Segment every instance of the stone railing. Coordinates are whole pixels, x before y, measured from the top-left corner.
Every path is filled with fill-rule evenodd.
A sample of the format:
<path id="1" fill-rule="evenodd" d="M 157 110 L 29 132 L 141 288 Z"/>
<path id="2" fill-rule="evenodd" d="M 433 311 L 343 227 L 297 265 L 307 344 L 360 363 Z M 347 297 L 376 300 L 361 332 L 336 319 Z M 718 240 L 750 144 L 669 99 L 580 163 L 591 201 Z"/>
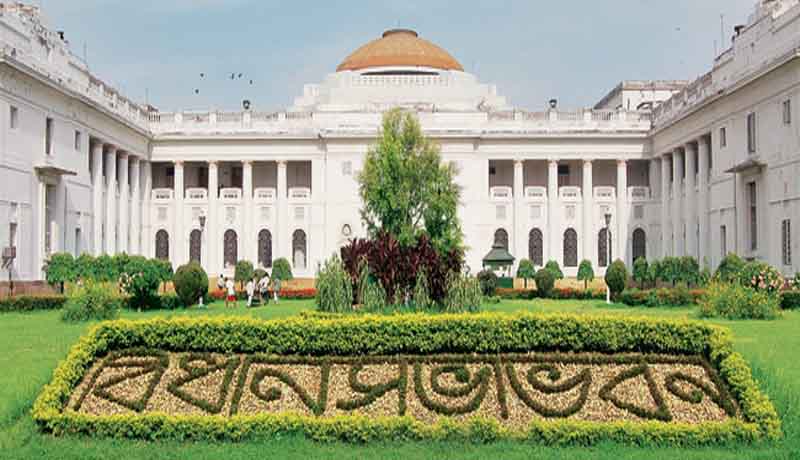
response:
<path id="1" fill-rule="evenodd" d="M 643 186 L 633 186 L 628 188 L 628 197 L 630 201 L 646 201 L 650 199 L 650 188 Z"/>
<path id="2" fill-rule="evenodd" d="M 241 200 L 242 196 L 242 189 L 238 188 L 222 188 L 220 191 L 220 199 L 223 201 L 237 201 Z"/>
<path id="3" fill-rule="evenodd" d="M 602 201 L 612 201 L 616 199 L 615 194 L 615 188 L 611 186 L 598 186 L 594 188 L 594 196 L 595 200 Z"/>
<path id="4" fill-rule="evenodd" d="M 203 188 L 187 188 L 185 193 L 186 201 L 204 201 L 208 199 L 207 189 Z"/>
<path id="5" fill-rule="evenodd" d="M 254 191 L 254 195 L 255 201 L 260 202 L 272 202 L 276 201 L 277 193 L 275 188 L 256 188 Z"/>
<path id="6" fill-rule="evenodd" d="M 490 188 L 490 198 L 495 201 L 509 201 L 513 199 L 513 194 L 512 187 L 504 186 L 495 186 Z"/>
<path id="7" fill-rule="evenodd" d="M 564 201 L 578 201 L 582 199 L 581 191 L 580 187 L 572 186 L 565 186 L 559 188 L 559 198 Z"/>
<path id="8" fill-rule="evenodd" d="M 311 189 L 304 187 L 293 187 L 288 189 L 289 200 L 294 201 L 307 201 L 311 199 Z"/>
<path id="9" fill-rule="evenodd" d="M 547 196 L 547 191 L 546 187 L 538 186 L 530 186 L 525 188 L 525 198 L 530 201 L 537 201 L 546 200 Z"/>
<path id="10" fill-rule="evenodd" d="M 174 197 L 174 192 L 172 189 L 164 188 L 152 189 L 152 201 L 162 202 L 171 201 Z"/>

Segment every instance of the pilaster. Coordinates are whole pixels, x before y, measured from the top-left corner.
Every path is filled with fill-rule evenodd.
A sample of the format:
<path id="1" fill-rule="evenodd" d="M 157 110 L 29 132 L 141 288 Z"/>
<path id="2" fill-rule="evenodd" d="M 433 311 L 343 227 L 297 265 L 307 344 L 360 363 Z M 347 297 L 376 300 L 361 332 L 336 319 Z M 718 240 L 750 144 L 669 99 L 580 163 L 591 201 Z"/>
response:
<path id="1" fill-rule="evenodd" d="M 113 255 L 117 253 L 116 245 L 117 197 L 117 185 L 116 180 L 117 170 L 117 151 L 116 147 L 109 145 L 105 153 L 106 173 L 106 204 L 105 227 L 105 254 Z"/>

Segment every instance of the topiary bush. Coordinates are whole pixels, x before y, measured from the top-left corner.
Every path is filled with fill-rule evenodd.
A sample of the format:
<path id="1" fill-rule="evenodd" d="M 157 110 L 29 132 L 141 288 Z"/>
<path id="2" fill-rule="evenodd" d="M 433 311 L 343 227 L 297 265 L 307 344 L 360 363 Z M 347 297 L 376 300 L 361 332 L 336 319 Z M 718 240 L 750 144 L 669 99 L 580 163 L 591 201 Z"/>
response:
<path id="1" fill-rule="evenodd" d="M 563 272 L 562 272 L 558 263 L 556 260 L 549 260 L 543 269 L 549 270 L 552 272 L 556 280 L 559 280 L 564 278 Z"/>
<path id="2" fill-rule="evenodd" d="M 661 279 L 663 267 L 661 261 L 657 260 L 653 260 L 649 265 L 647 273 L 647 280 L 653 287 L 657 287 L 657 282 Z"/>
<path id="3" fill-rule="evenodd" d="M 60 293 L 64 294 L 64 283 L 74 281 L 76 278 L 75 261 L 71 253 L 62 252 L 53 254 L 47 259 L 43 268 L 46 276 L 46 281 L 53 286 L 58 286 Z"/>
<path id="4" fill-rule="evenodd" d="M 243 288 L 245 283 L 254 278 L 254 267 L 252 263 L 248 261 L 244 260 L 239 260 L 235 266 L 234 279 L 236 282 L 240 283 L 240 287 Z"/>
<path id="5" fill-rule="evenodd" d="M 180 266 L 175 273 L 173 282 L 176 294 L 185 307 L 198 303 L 200 297 L 207 297 L 209 280 L 205 271 L 199 263 L 195 262 L 190 263 Z"/>
<path id="6" fill-rule="evenodd" d="M 519 264 L 516 276 L 524 280 L 524 286 L 527 290 L 528 285 L 528 281 L 534 278 L 536 271 L 534 264 L 528 259 L 522 259 Z"/>
<path id="7" fill-rule="evenodd" d="M 770 265 L 760 261 L 752 261 L 747 263 L 740 269 L 738 278 L 741 285 L 771 294 L 775 294 L 782 289 L 785 283 L 784 279 L 779 271 Z"/>
<path id="8" fill-rule="evenodd" d="M 585 259 L 580 262 L 577 275 L 577 279 L 584 282 L 584 290 L 588 290 L 588 283 L 594 280 L 594 273 L 591 261 L 587 259 Z"/>
<path id="9" fill-rule="evenodd" d="M 628 279 L 628 272 L 623 260 L 617 259 L 610 265 L 606 271 L 605 277 L 605 281 L 613 297 L 619 295 L 626 287 Z"/>
<path id="10" fill-rule="evenodd" d="M 632 277 L 635 282 L 639 283 L 640 288 L 643 289 L 645 284 L 649 278 L 649 266 L 647 260 L 643 257 L 639 257 L 634 261 Z"/>
<path id="11" fill-rule="evenodd" d="M 734 283 L 726 283 L 714 282 L 709 285 L 706 294 L 700 302 L 700 316 L 705 317 L 721 317 L 733 320 L 742 319 L 774 319 L 778 317 L 780 305 L 779 296 L 772 295 L 764 291 L 760 291 Z"/>
<path id="12" fill-rule="evenodd" d="M 745 264 L 743 260 L 739 256 L 734 253 L 730 253 L 724 257 L 717 269 L 713 277 L 715 281 L 726 283 L 735 282 L 739 280 L 740 273 Z"/>
<path id="13" fill-rule="evenodd" d="M 293 276 L 290 263 L 286 258 L 277 258 L 273 263 L 273 265 L 271 277 L 273 280 L 288 281 L 293 279 Z"/>
<path id="14" fill-rule="evenodd" d="M 484 296 L 494 296 L 497 288 L 498 282 L 498 278 L 492 270 L 488 269 L 484 269 L 476 275 L 480 284 L 481 291 Z"/>
<path id="15" fill-rule="evenodd" d="M 63 295 L 47 295 L 41 296 L 24 295 L 19 296 L 0 298 L 0 312 L 23 312 L 41 310 L 53 310 L 62 308 L 67 301 L 67 297 Z"/>
<path id="16" fill-rule="evenodd" d="M 539 297 L 546 298 L 551 297 L 555 283 L 556 277 L 553 271 L 545 268 L 545 269 L 540 270 L 536 273 L 535 278 L 537 292 Z"/>
<path id="17" fill-rule="evenodd" d="M 116 318 L 122 305 L 122 299 L 118 296 L 108 287 L 90 280 L 73 288 L 68 295 L 66 304 L 62 310 L 61 320 L 68 322 L 75 322 L 93 320 L 106 320 Z"/>
<path id="18" fill-rule="evenodd" d="M 349 274 L 345 271 L 341 260 L 336 254 L 326 261 L 320 270 L 317 275 L 317 288 L 316 307 L 319 311 L 335 313 L 353 311 L 353 296 L 352 285 Z"/>
<path id="19" fill-rule="evenodd" d="M 661 260 L 659 275 L 659 280 L 672 286 L 676 286 L 678 282 L 682 280 L 681 269 L 681 262 L 679 257 L 666 257 Z"/>

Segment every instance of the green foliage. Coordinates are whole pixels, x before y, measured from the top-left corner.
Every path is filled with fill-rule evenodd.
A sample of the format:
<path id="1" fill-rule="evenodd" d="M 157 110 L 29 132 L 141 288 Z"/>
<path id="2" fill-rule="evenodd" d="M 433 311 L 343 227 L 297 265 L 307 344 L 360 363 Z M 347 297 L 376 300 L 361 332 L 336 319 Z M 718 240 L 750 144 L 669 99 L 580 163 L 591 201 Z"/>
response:
<path id="1" fill-rule="evenodd" d="M 184 306 L 190 306 L 198 303 L 200 297 L 207 298 L 209 282 L 207 274 L 200 264 L 193 261 L 179 267 L 174 276 L 174 285 L 176 294 Z"/>
<path id="2" fill-rule="evenodd" d="M 254 277 L 254 267 L 252 263 L 248 261 L 244 260 L 239 260 L 236 264 L 235 268 L 234 279 L 235 281 L 240 283 L 242 286 Z"/>
<path id="3" fill-rule="evenodd" d="M 119 285 L 121 292 L 130 296 L 129 302 L 131 307 L 139 310 L 146 309 L 151 305 L 158 305 L 157 292 L 161 281 L 160 276 L 159 265 L 152 260 L 148 260 L 141 256 L 132 256 L 125 259 L 126 263 L 121 269 L 119 281 Z"/>
<path id="4" fill-rule="evenodd" d="M 536 288 L 539 297 L 546 298 L 551 297 L 553 289 L 555 285 L 556 277 L 552 270 L 545 268 L 538 271 L 535 276 Z"/>
<path id="5" fill-rule="evenodd" d="M 679 259 L 679 273 L 678 280 L 684 283 L 688 286 L 695 286 L 701 283 L 701 277 L 699 263 L 694 257 L 688 256 L 684 256 Z"/>
<path id="6" fill-rule="evenodd" d="M 61 317 L 63 321 L 71 322 L 114 319 L 118 316 L 121 305 L 121 299 L 108 287 L 102 284 L 91 281 L 86 281 L 81 285 L 75 286 L 68 295 L 67 301 L 62 311 Z"/>
<path id="7" fill-rule="evenodd" d="M 680 281 L 682 280 L 681 269 L 681 262 L 679 257 L 666 257 L 661 260 L 659 278 L 662 282 L 670 284 L 674 286 Z"/>
<path id="8" fill-rule="evenodd" d="M 247 318 L 183 318 L 109 322 L 93 328 L 69 353 L 33 405 L 32 416 L 40 428 L 49 433 L 188 442 L 198 440 L 218 442 L 269 439 L 294 433 L 320 441 L 368 442 L 394 439 L 467 441 L 520 440 L 546 445 L 592 445 L 608 441 L 638 445 L 676 445 L 693 446 L 779 439 L 782 435 L 781 422 L 771 402 L 760 390 L 742 356 L 734 352 L 728 331 L 698 322 L 580 315 L 490 314 L 437 316 L 414 314 L 383 317 L 368 315 L 352 318 L 290 318 L 273 322 Z M 720 423 L 701 424 L 638 422 L 603 423 L 572 420 L 532 421 L 528 427 L 519 431 L 502 427 L 496 420 L 479 418 L 462 421 L 444 419 L 430 425 L 407 417 L 376 417 L 356 414 L 323 418 L 293 414 L 267 414 L 229 419 L 196 415 L 134 414 L 99 417 L 64 410 L 69 397 L 94 362 L 111 351 L 138 346 L 181 352 L 206 350 L 222 353 L 257 353 L 304 356 L 334 354 L 342 356 L 453 353 L 475 353 L 488 354 L 559 348 L 575 352 L 623 353 L 629 352 L 703 355 L 715 366 L 741 411 L 741 418 Z"/>
<path id="9" fill-rule="evenodd" d="M 618 301 L 629 306 L 668 307 L 683 307 L 690 305 L 697 304 L 702 296 L 706 294 L 704 290 L 695 290 L 691 291 L 682 285 L 674 288 L 665 288 L 645 290 L 635 289 L 626 289 L 618 296 Z"/>
<path id="10" fill-rule="evenodd" d="M 417 276 L 417 278 L 413 292 L 412 301 L 415 308 L 419 311 L 424 311 L 430 309 L 434 304 L 434 303 L 430 296 L 430 292 L 427 277 L 425 270 L 419 270 Z"/>
<path id="11" fill-rule="evenodd" d="M 442 310 L 449 313 L 464 312 L 476 312 L 480 311 L 483 295 L 480 281 L 476 278 L 458 274 L 452 273 L 449 279 L 446 295 L 442 305 Z"/>
<path id="12" fill-rule="evenodd" d="M 293 275 L 291 270 L 291 266 L 289 262 L 286 258 L 277 258 L 273 263 L 272 271 L 271 275 L 271 279 L 275 280 L 288 281 L 293 279 Z"/>
<path id="13" fill-rule="evenodd" d="M 649 280 L 649 268 L 647 260 L 643 257 L 639 257 L 634 261 L 632 277 L 635 282 L 639 283 L 640 288 L 644 288 L 644 284 Z"/>
<path id="14" fill-rule="evenodd" d="M 24 312 L 42 310 L 53 310 L 62 308 L 66 302 L 67 297 L 62 295 L 32 296 L 24 295 L 19 296 L 0 298 L 0 312 Z"/>
<path id="15" fill-rule="evenodd" d="M 318 293 L 316 300 L 316 307 L 319 311 L 339 313 L 353 310 L 353 293 L 351 280 L 349 275 L 344 269 L 341 259 L 336 254 L 326 261 L 317 275 L 317 280 L 316 285 Z"/>
<path id="16" fill-rule="evenodd" d="M 755 290 L 737 283 L 724 283 L 714 282 L 708 286 L 706 295 L 700 302 L 700 316 L 705 317 L 721 317 L 734 320 L 741 319 L 776 319 L 779 315 L 779 296 L 769 294 L 768 292 Z"/>
<path id="17" fill-rule="evenodd" d="M 382 129 L 376 145 L 369 149 L 362 169 L 358 176 L 359 190 L 363 205 L 361 216 L 371 238 L 377 237 L 383 231 L 397 239 L 402 246 L 411 246 L 422 234 L 426 234 L 441 255 L 462 248 L 462 234 L 458 214 L 460 190 L 454 180 L 455 170 L 451 165 L 442 163 L 438 145 L 425 137 L 415 115 L 397 109 L 384 113 Z"/>
<path id="18" fill-rule="evenodd" d="M 94 262 L 94 272 L 93 277 L 95 281 L 104 282 L 115 282 L 119 277 L 119 272 L 118 267 L 113 258 L 106 254 L 104 254 L 97 257 Z"/>
<path id="19" fill-rule="evenodd" d="M 84 253 L 75 259 L 75 276 L 76 280 L 80 280 L 95 279 L 95 258 L 91 255 L 87 253 Z"/>
<path id="20" fill-rule="evenodd" d="M 749 287 L 756 290 L 774 294 L 783 288 L 785 281 L 781 274 L 778 270 L 766 263 L 758 261 L 750 261 L 743 266 L 739 273 L 739 282 L 742 286 Z"/>
<path id="21" fill-rule="evenodd" d="M 556 280 L 560 280 L 564 278 L 564 276 L 557 261 L 555 260 L 551 260 L 546 263 L 544 270 L 550 270 L 553 274 Z"/>
<path id="22" fill-rule="evenodd" d="M 516 276 L 524 280 L 525 286 L 526 289 L 528 281 L 534 278 L 536 271 L 534 264 L 528 259 L 522 259 L 519 263 Z"/>
<path id="23" fill-rule="evenodd" d="M 151 259 L 152 263 L 154 263 L 158 269 L 159 277 L 162 283 L 165 283 L 173 279 L 173 268 L 171 262 L 168 260 L 155 259 Z"/>
<path id="24" fill-rule="evenodd" d="M 743 260 L 739 256 L 734 253 L 730 253 L 724 257 L 717 269 L 713 277 L 715 281 L 726 283 L 735 282 L 739 280 L 740 273 L 745 264 Z"/>
<path id="25" fill-rule="evenodd" d="M 255 278 L 258 280 L 260 280 L 266 276 L 267 276 L 267 271 L 261 268 L 256 268 L 253 273 Z"/>
<path id="26" fill-rule="evenodd" d="M 498 283 L 498 278 L 494 272 L 490 269 L 484 269 L 477 274 L 477 278 L 480 284 L 481 291 L 484 296 L 494 296 L 497 289 Z"/>
<path id="27" fill-rule="evenodd" d="M 663 266 L 662 262 L 658 260 L 654 260 L 650 264 L 648 268 L 647 275 L 647 280 L 654 288 L 658 281 L 662 278 L 663 274 Z"/>
<path id="28" fill-rule="evenodd" d="M 587 259 L 585 259 L 580 262 L 577 275 L 577 280 L 584 281 L 584 290 L 588 289 L 588 283 L 594 280 L 595 275 L 593 269 L 591 261 Z"/>
<path id="29" fill-rule="evenodd" d="M 615 296 L 621 293 L 626 287 L 628 279 L 628 272 L 623 260 L 617 259 L 610 265 L 606 271 L 605 277 L 605 281 L 612 295 Z"/>
<path id="30" fill-rule="evenodd" d="M 362 307 L 366 312 L 378 312 L 384 309 L 387 305 L 387 298 L 386 293 L 379 281 L 371 279 L 367 279 L 369 280 L 361 287 Z"/>
<path id="31" fill-rule="evenodd" d="M 795 310 L 800 309 L 800 290 L 794 290 L 790 291 L 783 291 L 781 294 L 781 308 L 785 310 Z M 0 305 L 0 311 L 2 308 Z"/>
<path id="32" fill-rule="evenodd" d="M 46 276 L 46 281 L 51 285 L 57 285 L 62 294 L 64 291 L 64 283 L 76 280 L 75 261 L 71 253 L 53 253 L 45 263 L 44 269 Z"/>

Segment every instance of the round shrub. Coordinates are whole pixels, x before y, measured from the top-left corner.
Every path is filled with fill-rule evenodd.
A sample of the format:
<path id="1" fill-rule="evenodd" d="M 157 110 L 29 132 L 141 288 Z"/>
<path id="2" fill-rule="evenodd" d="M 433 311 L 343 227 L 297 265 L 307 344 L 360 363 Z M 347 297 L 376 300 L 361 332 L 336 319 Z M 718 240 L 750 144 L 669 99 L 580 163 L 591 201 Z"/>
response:
<path id="1" fill-rule="evenodd" d="M 113 319 L 118 316 L 122 301 L 120 297 L 115 295 L 112 289 L 100 283 L 96 283 L 92 281 L 87 281 L 82 284 L 77 286 L 72 289 L 68 296 L 67 301 L 62 311 L 62 320 L 68 322 L 73 322 L 93 320 L 104 320 Z"/>
<path id="2" fill-rule="evenodd" d="M 319 311 L 336 313 L 348 311 L 352 311 L 353 299 L 352 284 L 349 275 L 345 270 L 340 258 L 335 255 L 326 261 L 317 276 L 317 289 L 316 306 Z"/>
<path id="3" fill-rule="evenodd" d="M 199 263 L 195 262 L 190 263 L 180 266 L 174 275 L 173 280 L 176 294 L 180 299 L 184 306 L 188 306 L 193 305 L 199 301 L 200 297 L 206 297 L 209 283 L 207 274 Z"/>
<path id="4" fill-rule="evenodd" d="M 44 269 L 46 277 L 46 281 L 51 285 L 58 286 L 61 293 L 64 293 L 64 283 L 76 280 L 75 261 L 71 253 L 53 253 L 45 263 Z"/>
<path id="5" fill-rule="evenodd" d="M 700 316 L 705 317 L 720 317 L 733 320 L 740 319 L 775 319 L 779 314 L 779 296 L 772 295 L 764 291 L 760 291 L 734 283 L 723 283 L 715 282 L 710 284 L 705 295 L 700 302 Z"/>
<path id="6" fill-rule="evenodd" d="M 491 296 L 495 295 L 498 283 L 498 278 L 492 270 L 488 269 L 484 269 L 476 275 L 480 284 L 481 291 L 484 296 Z"/>
<path id="7" fill-rule="evenodd" d="M 279 258 L 274 261 L 272 271 L 271 278 L 274 280 L 288 281 L 293 279 L 293 276 L 290 263 L 286 258 Z"/>
<path id="8" fill-rule="evenodd" d="M 237 262 L 235 267 L 234 280 L 242 285 L 242 286 L 254 277 L 254 268 L 252 263 L 245 260 L 241 260 Z"/>
<path id="9" fill-rule="evenodd" d="M 745 264 L 741 269 L 739 273 L 739 283 L 744 286 L 769 293 L 775 293 L 782 289 L 785 281 L 779 271 L 767 263 L 757 261 L 752 261 Z"/>
<path id="10" fill-rule="evenodd" d="M 552 272 L 556 280 L 559 280 L 564 278 L 563 272 L 562 272 L 558 263 L 556 260 L 549 260 L 543 269 L 549 270 Z"/>
<path id="11" fill-rule="evenodd" d="M 594 280 L 594 273 L 591 261 L 587 259 L 585 259 L 580 262 L 577 275 L 577 279 L 584 282 L 584 290 L 588 289 L 588 283 Z"/>
<path id="12" fill-rule="evenodd" d="M 612 295 L 615 296 L 621 293 L 626 287 L 628 279 L 628 274 L 626 266 L 621 260 L 617 259 L 610 266 L 607 270 L 605 276 L 605 281 Z"/>
<path id="13" fill-rule="evenodd" d="M 516 276 L 524 280 L 526 289 L 527 287 L 528 280 L 533 279 L 535 275 L 536 271 L 533 263 L 528 259 L 522 259 L 519 264 Z"/>
<path id="14" fill-rule="evenodd" d="M 267 271 L 261 268 L 256 268 L 253 273 L 254 277 L 258 280 L 260 280 L 266 276 L 267 276 Z"/>
<path id="15" fill-rule="evenodd" d="M 723 258 L 714 275 L 714 280 L 725 283 L 738 281 L 740 272 L 746 263 L 737 255 L 733 253 L 730 253 Z"/>
<path id="16" fill-rule="evenodd" d="M 536 287 L 539 297 L 545 298 L 549 298 L 552 294 L 553 289 L 555 284 L 556 277 L 552 271 L 547 269 L 542 269 L 537 272 L 534 278 L 536 283 Z"/>
<path id="17" fill-rule="evenodd" d="M 634 261 L 632 277 L 635 282 L 639 283 L 640 288 L 644 289 L 644 283 L 648 281 L 649 275 L 649 266 L 647 260 L 643 257 L 639 257 Z"/>

